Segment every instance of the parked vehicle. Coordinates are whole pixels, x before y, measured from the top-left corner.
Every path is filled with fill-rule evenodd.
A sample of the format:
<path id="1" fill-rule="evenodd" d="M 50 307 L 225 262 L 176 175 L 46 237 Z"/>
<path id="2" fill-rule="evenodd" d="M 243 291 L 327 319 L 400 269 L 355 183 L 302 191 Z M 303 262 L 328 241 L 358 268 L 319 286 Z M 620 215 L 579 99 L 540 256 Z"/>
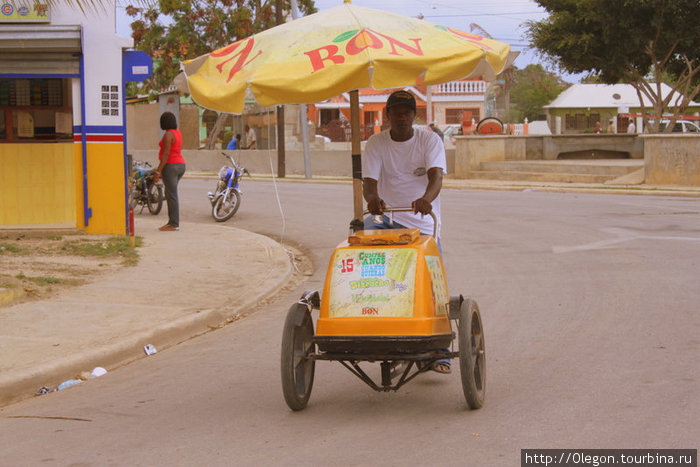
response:
<path id="1" fill-rule="evenodd" d="M 454 148 L 455 144 L 455 137 L 461 135 L 462 129 L 461 124 L 446 124 L 442 129 L 444 136 L 443 140 L 446 148 Z"/>
<path id="2" fill-rule="evenodd" d="M 250 175 L 247 169 L 238 165 L 232 156 L 223 152 L 223 156 L 227 158 L 231 163 L 231 167 L 224 165 L 219 171 L 217 184 L 215 192 L 209 192 L 208 195 L 212 205 L 212 216 L 218 222 L 223 222 L 231 218 L 238 210 L 241 200 L 241 191 L 239 187 L 240 179 L 244 173 Z"/>
<path id="3" fill-rule="evenodd" d="M 155 182 L 153 177 L 154 173 L 153 169 L 148 162 L 144 162 L 134 161 L 129 182 L 129 206 L 134 210 L 139 204 L 141 207 L 140 213 L 146 206 L 152 215 L 157 215 L 162 208 L 164 187 L 161 181 Z"/>
<path id="4" fill-rule="evenodd" d="M 689 120 L 678 119 L 673 126 L 672 133 L 683 133 L 700 134 L 700 122 L 693 121 Z M 668 126 L 672 121 L 669 119 L 661 119 L 659 126 L 659 132 L 663 133 Z M 654 123 L 654 119 L 650 119 L 648 123 L 649 123 L 649 129 Z"/>
<path id="5" fill-rule="evenodd" d="M 674 133 L 691 133 L 700 134 L 700 126 L 695 122 L 688 120 L 677 120 L 674 125 L 672 131 Z M 670 124 L 670 120 L 661 120 L 660 125 L 659 131 L 663 132 L 668 125 Z"/>

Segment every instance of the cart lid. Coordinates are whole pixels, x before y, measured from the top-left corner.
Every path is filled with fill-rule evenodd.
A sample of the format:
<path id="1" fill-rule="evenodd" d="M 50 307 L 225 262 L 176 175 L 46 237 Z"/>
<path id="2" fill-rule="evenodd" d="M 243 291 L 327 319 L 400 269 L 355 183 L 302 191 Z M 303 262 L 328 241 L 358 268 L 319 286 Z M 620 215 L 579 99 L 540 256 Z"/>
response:
<path id="1" fill-rule="evenodd" d="M 348 237 L 348 243 L 351 245 L 404 245 L 416 242 L 420 237 L 420 233 L 419 229 L 413 228 L 411 229 L 397 229 L 375 230 L 361 230 L 356 232 Z"/>

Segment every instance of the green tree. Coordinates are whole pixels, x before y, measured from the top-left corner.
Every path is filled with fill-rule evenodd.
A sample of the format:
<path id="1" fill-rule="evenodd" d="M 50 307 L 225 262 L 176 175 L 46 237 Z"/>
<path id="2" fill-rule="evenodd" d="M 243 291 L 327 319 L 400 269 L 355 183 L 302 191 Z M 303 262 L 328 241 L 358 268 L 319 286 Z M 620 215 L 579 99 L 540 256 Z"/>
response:
<path id="1" fill-rule="evenodd" d="M 593 73 L 589 73 L 580 79 L 580 82 L 584 84 L 605 84 L 598 75 L 597 75 Z"/>
<path id="2" fill-rule="evenodd" d="M 143 83 L 142 90 L 158 92 L 169 87 L 173 79 L 180 71 L 180 61 L 197 57 L 276 25 L 274 0 L 159 0 L 147 6 L 128 5 L 125 12 L 134 19 L 131 26 L 135 49 L 144 51 L 153 57 L 155 63 L 153 75 Z M 309 14 L 316 11 L 313 0 L 298 0 L 299 7 L 303 14 Z M 284 18 L 290 11 L 290 0 L 281 1 Z"/>
<path id="3" fill-rule="evenodd" d="M 141 92 L 159 92 L 169 87 L 180 72 L 180 64 L 182 60 L 198 57 L 236 41 L 270 28 L 277 24 L 276 7 L 281 6 L 283 19 L 291 13 L 291 2 L 287 0 L 159 0 L 155 4 L 145 7 L 129 5 L 125 12 L 135 20 L 131 24 L 135 48 L 146 52 L 154 58 L 154 74 L 147 80 L 140 84 Z M 213 148 L 228 115 L 220 113 L 208 139 L 207 148 Z M 313 0 L 298 0 L 297 3 L 303 15 L 317 12 Z"/>
<path id="4" fill-rule="evenodd" d="M 698 18 L 700 7 L 698 0 L 534 0 L 550 14 L 545 20 L 528 22 L 528 34 L 532 45 L 562 69 L 570 73 L 589 72 L 605 83 L 612 84 L 620 82 L 631 83 L 635 88 L 644 112 L 642 96 L 646 96 L 652 104 L 654 114 L 658 116 L 671 111 L 674 120 L 684 112 L 692 100 L 700 91 L 700 22 Z M 673 92 L 664 95 L 661 85 L 665 77 L 672 91 L 680 93 L 680 98 L 673 100 Z M 656 118 L 650 130 L 657 132 L 660 118 Z"/>
<path id="5" fill-rule="evenodd" d="M 522 121 L 526 118 L 531 121 L 540 119 L 544 113 L 543 106 L 547 105 L 570 85 L 556 75 L 546 70 L 540 64 L 531 64 L 521 70 L 516 68 L 515 73 L 514 84 L 511 89 L 510 94 L 511 106 L 509 120 L 514 121 Z"/>

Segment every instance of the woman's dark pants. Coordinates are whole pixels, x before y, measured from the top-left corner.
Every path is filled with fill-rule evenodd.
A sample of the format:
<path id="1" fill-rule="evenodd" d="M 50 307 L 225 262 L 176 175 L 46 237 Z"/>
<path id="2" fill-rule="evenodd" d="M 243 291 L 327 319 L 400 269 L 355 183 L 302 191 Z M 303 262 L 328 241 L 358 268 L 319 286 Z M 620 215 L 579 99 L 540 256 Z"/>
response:
<path id="1" fill-rule="evenodd" d="M 162 171 L 162 177 L 165 189 L 165 196 L 167 203 L 169 220 L 168 224 L 174 227 L 179 227 L 179 208 L 177 186 L 179 181 L 185 173 L 185 164 L 166 164 Z"/>

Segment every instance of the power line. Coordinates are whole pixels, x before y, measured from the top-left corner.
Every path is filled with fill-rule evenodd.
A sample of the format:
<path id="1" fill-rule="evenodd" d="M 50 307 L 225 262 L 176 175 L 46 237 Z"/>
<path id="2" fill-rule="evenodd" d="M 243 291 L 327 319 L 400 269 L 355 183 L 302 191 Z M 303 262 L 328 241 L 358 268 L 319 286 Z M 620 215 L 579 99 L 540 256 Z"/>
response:
<path id="1" fill-rule="evenodd" d="M 454 17 L 464 17 L 487 16 L 498 16 L 521 15 L 544 14 L 548 14 L 545 12 L 532 11 L 528 12 L 514 12 L 492 13 L 482 13 L 460 14 L 456 14 L 434 15 L 422 15 L 426 18 L 431 18 Z"/>

